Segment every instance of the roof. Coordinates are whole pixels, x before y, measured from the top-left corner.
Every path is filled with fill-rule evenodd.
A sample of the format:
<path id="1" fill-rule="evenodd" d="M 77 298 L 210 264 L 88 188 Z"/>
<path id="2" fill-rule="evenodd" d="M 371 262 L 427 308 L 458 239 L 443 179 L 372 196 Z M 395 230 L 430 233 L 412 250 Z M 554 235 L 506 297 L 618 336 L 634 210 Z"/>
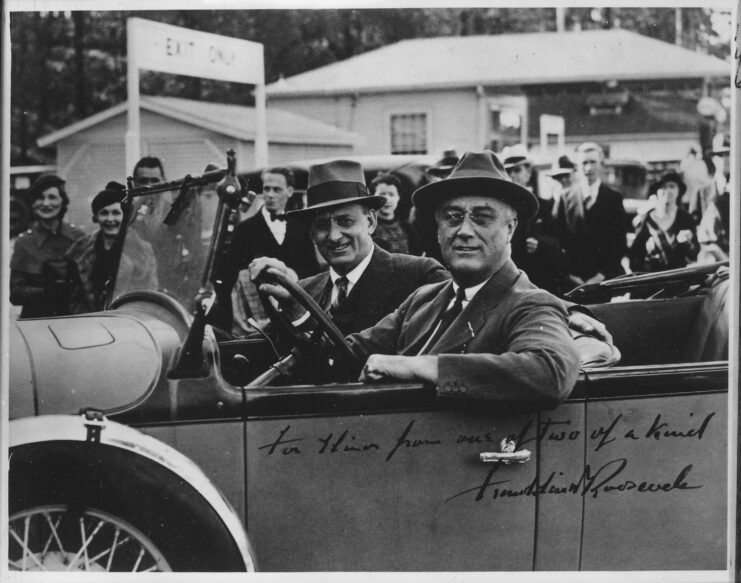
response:
<path id="1" fill-rule="evenodd" d="M 242 140 L 255 140 L 256 112 L 254 107 L 209 102 L 170 97 L 141 96 L 141 109 L 182 121 L 187 123 Z M 356 133 L 342 130 L 334 126 L 272 107 L 266 108 L 268 142 L 273 143 L 292 143 L 338 145 L 353 145 L 363 138 Z M 125 114 L 128 104 L 124 102 L 38 139 L 38 145 L 43 148 L 114 117 Z"/>
<path id="2" fill-rule="evenodd" d="M 483 36 L 441 37 L 406 40 L 276 82 L 265 88 L 269 97 L 365 92 L 384 92 L 425 88 L 447 88 L 482 85 L 515 85 L 565 83 L 591 81 L 725 77 L 730 81 L 730 64 L 720 59 L 622 29 L 529 33 Z"/>

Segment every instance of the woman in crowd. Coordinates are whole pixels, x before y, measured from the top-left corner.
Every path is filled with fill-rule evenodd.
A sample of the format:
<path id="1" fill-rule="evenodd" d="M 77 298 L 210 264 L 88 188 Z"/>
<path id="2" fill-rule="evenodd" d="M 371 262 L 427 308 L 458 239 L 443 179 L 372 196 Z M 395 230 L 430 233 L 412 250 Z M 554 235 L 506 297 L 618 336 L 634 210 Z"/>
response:
<path id="1" fill-rule="evenodd" d="M 678 201 L 686 191 L 686 185 L 677 172 L 667 172 L 656 185 L 656 202 L 654 208 L 643 216 L 636 229 L 636 235 L 629 253 L 631 267 L 632 271 L 658 271 L 683 267 L 696 260 L 699 248 L 697 238 L 695 221 L 689 213 L 679 208 Z"/>
<path id="2" fill-rule="evenodd" d="M 67 314 L 71 287 L 64 255 L 73 243 L 85 235 L 83 230 L 63 220 L 69 204 L 69 198 L 64 187 L 65 181 L 54 174 L 37 178 L 30 190 L 34 222 L 30 229 L 18 237 L 15 243 L 11 260 L 10 302 L 22 306 L 21 318 L 43 317 Z"/>
<path id="3" fill-rule="evenodd" d="M 116 256 L 114 246 L 122 225 L 123 215 L 121 203 L 124 196 L 123 190 L 114 187 L 109 183 L 108 187 L 96 195 L 91 204 L 94 222 L 98 224 L 99 229 L 77 241 L 69 250 L 67 255 L 73 266 L 74 289 L 71 302 L 71 313 L 81 313 L 104 310 L 107 292 L 106 283 L 110 276 Z M 150 243 L 142 239 L 133 229 L 128 229 L 125 245 L 120 259 L 116 289 L 118 293 L 139 289 L 158 289 L 156 260 Z"/>

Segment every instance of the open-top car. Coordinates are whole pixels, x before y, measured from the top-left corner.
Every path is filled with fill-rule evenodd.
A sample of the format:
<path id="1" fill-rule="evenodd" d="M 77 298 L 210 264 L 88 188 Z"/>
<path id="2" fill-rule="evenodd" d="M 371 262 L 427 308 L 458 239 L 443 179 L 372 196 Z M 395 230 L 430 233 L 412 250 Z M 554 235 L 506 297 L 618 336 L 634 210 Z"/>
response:
<path id="1" fill-rule="evenodd" d="M 159 226 L 164 238 L 176 232 L 178 222 L 199 199 L 189 188 L 218 179 L 219 208 L 209 249 L 191 254 L 182 290 L 126 289 L 125 277 L 112 277 L 109 309 L 83 315 L 14 321 L 10 329 L 10 568 L 19 570 L 200 571 L 394 571 L 661 570 L 726 568 L 726 477 L 728 361 L 727 274 L 722 266 L 705 266 L 609 282 L 573 293 L 610 329 L 623 360 L 608 369 L 584 365 L 571 396 L 556 407 L 536 409 L 526 402 L 494 403 L 437 396 L 435 388 L 419 383 L 317 383 L 333 350 L 342 350 L 343 337 L 297 285 L 288 287 L 313 314 L 317 332 L 309 338 L 285 331 L 291 342 L 275 343 L 268 337 L 228 338 L 208 325 L 213 296 L 209 287 L 230 210 L 242 197 L 231 168 L 153 188 L 129 189 L 124 206 L 128 226 L 136 198 L 170 189 L 178 190 L 169 220 Z M 158 271 L 183 267 L 166 253 L 171 245 L 155 245 Z M 611 297 L 633 292 L 633 300 L 610 302 Z M 125 227 L 117 252 L 127 253 Z M 198 296 L 187 307 L 176 297 Z M 276 327 L 288 327 L 273 310 Z"/>

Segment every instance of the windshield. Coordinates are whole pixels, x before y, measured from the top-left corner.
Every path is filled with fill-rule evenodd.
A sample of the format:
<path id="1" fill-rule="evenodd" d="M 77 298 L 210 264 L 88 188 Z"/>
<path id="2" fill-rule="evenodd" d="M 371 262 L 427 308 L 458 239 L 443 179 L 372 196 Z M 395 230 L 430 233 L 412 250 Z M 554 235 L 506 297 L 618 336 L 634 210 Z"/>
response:
<path id="1" fill-rule="evenodd" d="M 162 223 L 178 193 L 177 189 L 154 194 L 136 197 L 132 206 L 131 220 L 125 235 L 125 240 L 116 278 L 113 295 L 114 299 L 128 292 L 140 290 L 161 291 L 175 298 L 190 310 L 192 306 L 193 299 L 200 288 L 218 204 L 215 182 L 203 186 L 189 188 L 186 197 L 186 206 L 172 226 Z"/>

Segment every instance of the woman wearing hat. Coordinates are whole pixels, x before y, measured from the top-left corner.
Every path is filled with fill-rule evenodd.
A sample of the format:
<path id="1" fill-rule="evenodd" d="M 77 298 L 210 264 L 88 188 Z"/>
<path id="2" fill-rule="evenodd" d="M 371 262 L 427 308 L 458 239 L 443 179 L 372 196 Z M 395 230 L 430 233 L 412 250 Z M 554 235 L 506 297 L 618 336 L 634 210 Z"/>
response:
<path id="1" fill-rule="evenodd" d="M 69 297 L 69 284 L 64 256 L 72 244 L 85 235 L 83 230 L 62 220 L 70 202 L 64 187 L 65 181 L 54 175 L 48 175 L 37 178 L 30 190 L 34 223 L 30 229 L 19 236 L 15 244 L 11 261 L 10 302 L 22 306 L 20 318 L 44 317 L 66 314 Z"/>
<path id="2" fill-rule="evenodd" d="M 686 190 L 686 185 L 677 172 L 667 172 L 656 185 L 656 206 L 643 217 L 636 230 L 637 234 L 629 252 L 631 268 L 635 271 L 658 271 L 683 267 L 696 260 L 699 249 L 696 232 L 696 225 L 692 216 L 678 206 L 677 202 Z"/>
<path id="3" fill-rule="evenodd" d="M 110 183 L 96 195 L 91 204 L 93 222 L 97 224 L 99 229 L 77 241 L 68 251 L 67 256 L 71 263 L 74 286 L 71 302 L 71 311 L 76 314 L 104 310 L 106 300 L 105 287 L 116 258 L 114 244 L 119 234 L 123 219 L 123 215 L 121 203 L 125 195 L 123 190 Z M 141 238 L 134 229 L 130 229 L 127 233 L 124 250 L 121 254 L 116 285 L 117 293 L 139 289 L 157 289 L 158 285 L 156 260 L 151 244 Z"/>

